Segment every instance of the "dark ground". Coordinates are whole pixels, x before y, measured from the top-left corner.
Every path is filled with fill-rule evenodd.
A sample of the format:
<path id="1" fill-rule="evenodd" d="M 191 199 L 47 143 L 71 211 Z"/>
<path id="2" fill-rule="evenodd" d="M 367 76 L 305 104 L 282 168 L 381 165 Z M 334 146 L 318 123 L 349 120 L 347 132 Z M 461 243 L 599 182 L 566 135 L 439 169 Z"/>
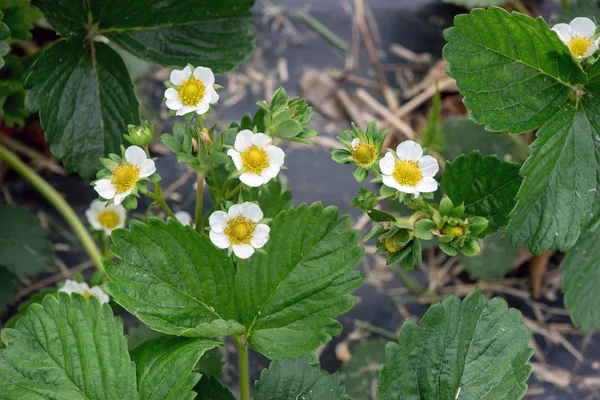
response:
<path id="1" fill-rule="evenodd" d="M 290 17 L 301 36 L 287 34 L 282 28 L 272 32 L 272 22 L 266 16 L 268 10 L 263 3 L 255 6 L 255 18 L 259 34 L 259 53 L 237 69 L 236 73 L 248 75 L 250 69 L 275 78 L 275 88 L 283 84 L 290 95 L 300 95 L 299 81 L 306 68 L 344 68 L 345 56 L 298 20 Z M 417 53 L 430 52 L 434 61 L 440 58 L 444 42 L 441 31 L 451 25 L 452 17 L 463 10 L 437 1 L 415 0 L 369 0 L 368 4 L 380 30 L 382 40 L 381 49 L 387 49 L 390 43 L 397 43 Z M 352 176 L 350 168 L 330 161 L 330 149 L 319 146 L 286 148 L 286 158 L 288 185 L 293 190 L 295 204 L 320 201 L 327 205 L 336 205 L 342 213 L 348 213 L 357 219 L 362 213 L 349 205 L 359 187 Z M 340 320 L 344 326 L 344 332 L 323 349 L 321 360 L 323 368 L 332 371 L 339 370 L 341 365 L 335 351 L 336 344 L 344 340 L 349 342 L 351 352 L 356 342 L 348 341 L 347 335 L 354 330 L 356 320 L 366 321 L 373 325 L 393 332 L 398 330 L 404 320 L 399 311 L 403 303 L 409 313 L 419 318 L 428 308 L 402 296 L 390 297 L 390 293 L 402 293 L 402 282 L 388 270 L 381 273 L 386 279 L 372 278 L 354 293 L 360 300 L 358 305 Z M 552 343 L 543 334 L 535 336 L 545 356 L 546 367 L 551 371 L 567 370 L 580 377 L 597 377 L 600 366 L 600 337 L 596 335 L 583 335 L 574 330 L 572 335 L 565 332 L 564 336 L 585 358 L 584 362 L 577 361 L 564 345 Z M 335 0 L 314 0 L 303 2 L 284 0 L 276 3 L 284 7 L 286 15 L 310 4 L 310 13 L 347 42 L 352 42 L 352 14 L 348 11 L 353 1 Z M 532 375 L 528 398 L 542 399 L 600 399 L 600 392 L 580 386 L 574 378 L 560 389 L 556 383 L 561 379 L 541 373 Z M 75 177 L 61 177 L 47 172 L 43 175 L 61 192 L 66 194 L 68 201 L 82 217 L 90 202 L 96 197 L 93 188 Z M 13 176 L 6 184 L 16 203 L 35 211 L 44 211 L 59 225 L 64 226 L 60 218 L 42 197 L 28 185 Z M 256 101 L 265 99 L 264 83 L 256 82 L 259 87 L 255 95 L 250 89 L 247 98 L 230 107 L 223 105 L 232 94 L 225 89 L 221 91 L 221 106 L 216 107 L 214 121 L 238 120 L 242 115 L 256 110 Z M 149 78 L 138 78 L 138 88 L 149 104 L 160 108 L 160 114 L 165 115 L 165 106 L 160 104 L 164 88 L 158 79 L 151 78 L 165 72 L 154 69 Z M 177 164 L 173 155 L 159 155 L 158 169 L 163 178 L 163 189 L 185 172 L 185 166 Z M 194 202 L 193 179 L 190 179 L 177 190 L 178 196 L 170 202 L 175 212 L 182 209 L 193 212 Z M 349 126 L 349 121 L 345 120 L 332 123 L 316 112 L 311 125 L 324 136 L 334 137 Z M 533 307 L 520 297 L 503 294 L 511 306 L 521 309 L 528 318 L 535 319 Z M 80 251 L 60 252 L 55 253 L 68 266 L 78 265 L 86 256 Z M 252 358 L 251 380 L 258 378 L 261 369 L 267 366 L 267 360 L 256 354 Z M 281 57 L 287 60 L 289 80 L 282 84 L 279 79 L 278 61 Z M 550 10 L 557 5 L 554 1 L 538 2 L 541 13 L 548 19 Z M 562 299 L 541 298 L 540 302 L 550 307 L 562 307 Z M 422 271 L 413 271 L 412 276 L 425 283 L 427 274 Z M 229 364 L 224 380 L 234 379 L 235 369 Z M 546 322 L 569 323 L 568 316 L 563 315 Z M 226 76 L 217 78 L 217 82 L 227 88 L 229 80 Z M 162 131 L 169 131 L 173 123 L 172 119 L 166 121 Z M 361 52 L 361 63 L 369 64 L 364 48 Z M 387 63 L 402 63 L 401 59 L 390 56 Z M 510 276 L 523 277 L 527 275 L 526 271 L 517 271 Z M 377 268 L 371 260 L 368 269 L 373 273 Z M 533 362 L 543 364 L 544 359 L 534 356 Z M 58 242 L 68 241 L 62 236 L 54 234 Z M 556 384 L 539 381 L 539 375 Z M 126 317 L 126 324 L 135 324 L 134 319 Z M 467 276 L 458 276 L 465 282 L 470 281 Z M 365 68 L 362 75 L 370 76 Z M 139 211 L 146 205 L 142 201 Z M 394 84 L 392 75 L 387 78 Z M 303 43 L 294 43 L 301 38 Z M 371 339 L 378 336 L 370 333 Z"/>

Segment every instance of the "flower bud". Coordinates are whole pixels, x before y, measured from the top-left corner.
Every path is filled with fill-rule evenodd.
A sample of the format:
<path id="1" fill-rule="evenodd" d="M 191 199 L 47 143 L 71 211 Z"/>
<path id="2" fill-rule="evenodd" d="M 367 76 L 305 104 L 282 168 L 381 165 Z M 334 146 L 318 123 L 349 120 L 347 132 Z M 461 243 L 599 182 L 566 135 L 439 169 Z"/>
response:
<path id="1" fill-rule="evenodd" d="M 138 126 L 134 125 L 128 125 L 128 134 L 123 135 L 126 140 L 130 143 L 134 145 L 140 146 L 144 146 L 149 145 L 152 141 L 154 137 L 154 125 L 149 123 L 148 121 L 144 121 L 142 125 Z"/>

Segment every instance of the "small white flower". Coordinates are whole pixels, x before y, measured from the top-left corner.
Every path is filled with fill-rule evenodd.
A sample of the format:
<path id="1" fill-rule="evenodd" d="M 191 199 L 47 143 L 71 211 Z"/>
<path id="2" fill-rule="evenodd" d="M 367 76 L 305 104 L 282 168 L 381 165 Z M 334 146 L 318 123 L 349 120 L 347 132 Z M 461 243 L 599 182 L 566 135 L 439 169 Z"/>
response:
<path id="1" fill-rule="evenodd" d="M 194 68 L 193 73 L 189 65 L 182 70 L 172 70 L 170 77 L 170 82 L 177 88 L 168 88 L 165 92 L 166 104 L 169 109 L 176 111 L 176 115 L 180 116 L 194 111 L 200 115 L 205 113 L 209 110 L 209 105 L 217 102 L 219 97 L 213 86 L 215 81 L 214 74 L 210 68 L 200 67 Z"/>
<path id="2" fill-rule="evenodd" d="M 254 254 L 256 248 L 261 248 L 265 245 L 269 238 L 270 228 L 265 224 L 258 223 L 263 219 L 263 213 L 258 205 L 250 202 L 246 202 L 239 205 L 233 205 L 227 212 L 217 211 L 212 214 L 209 219 L 210 229 L 210 239 L 216 246 L 222 249 L 226 249 L 231 247 L 235 255 L 242 259 L 246 259 L 250 257 Z"/>
<path id="3" fill-rule="evenodd" d="M 188 212 L 184 211 L 179 211 L 174 214 L 176 219 L 183 225 L 185 226 L 189 225 L 194 226 L 193 220 L 191 216 Z"/>
<path id="4" fill-rule="evenodd" d="M 383 184 L 402 192 L 412 194 L 417 197 L 422 193 L 435 192 L 438 187 L 437 181 L 433 178 L 439 170 L 439 166 L 437 161 L 434 157 L 427 155 L 423 156 L 423 151 L 420 145 L 413 141 L 406 141 L 399 144 L 396 150 L 396 154 L 389 152 L 380 160 L 379 164 L 382 174 Z"/>
<path id="5" fill-rule="evenodd" d="M 578 59 L 586 58 L 592 55 L 599 48 L 598 41 L 593 39 L 596 29 L 596 25 L 591 19 L 583 17 L 579 17 L 572 20 L 569 24 L 561 23 L 554 26 L 552 30 L 556 32 L 561 40 L 567 45 L 573 55 Z"/>
<path id="6" fill-rule="evenodd" d="M 94 184 L 94 188 L 102 198 L 109 200 L 114 198 L 114 204 L 120 205 L 126 197 L 131 194 L 138 181 L 151 175 L 156 171 L 155 164 L 153 160 L 147 158 L 145 151 L 141 147 L 135 146 L 131 146 L 125 150 L 125 161 L 114 169 L 110 177 L 98 180 Z"/>
<path id="7" fill-rule="evenodd" d="M 110 301 L 110 297 L 98 286 L 94 286 L 90 288 L 87 283 L 80 283 L 76 281 L 67 279 L 64 284 L 64 286 L 58 292 L 64 292 L 68 294 L 79 293 L 84 296 L 86 300 L 92 296 L 97 297 L 101 304 L 107 303 Z"/>
<path id="8" fill-rule="evenodd" d="M 230 149 L 227 153 L 232 159 L 238 171 L 243 171 L 239 178 L 244 184 L 253 187 L 257 187 L 268 182 L 277 176 L 284 162 L 284 151 L 278 147 L 271 145 L 272 139 L 263 133 L 254 133 L 249 130 L 242 130 L 237 134 L 234 145 L 234 149 Z"/>
<path id="9" fill-rule="evenodd" d="M 108 235 L 110 235 L 113 229 L 122 228 L 125 226 L 126 216 L 126 211 L 123 206 L 119 205 L 113 204 L 107 206 L 106 203 L 96 199 L 91 203 L 89 208 L 86 212 L 86 216 L 90 225 L 91 225 L 94 230 L 98 231 L 103 230 Z"/>
<path id="10" fill-rule="evenodd" d="M 352 140 L 351 145 L 352 149 L 356 151 L 359 147 L 361 143 L 360 139 L 358 138 L 356 138 Z"/>

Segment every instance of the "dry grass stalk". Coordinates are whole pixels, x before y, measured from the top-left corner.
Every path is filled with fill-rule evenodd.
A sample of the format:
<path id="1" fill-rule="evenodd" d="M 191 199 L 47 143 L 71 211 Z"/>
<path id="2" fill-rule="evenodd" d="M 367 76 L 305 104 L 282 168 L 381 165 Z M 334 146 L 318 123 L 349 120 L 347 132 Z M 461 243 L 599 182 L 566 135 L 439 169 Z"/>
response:
<path id="1" fill-rule="evenodd" d="M 356 93 L 358 98 L 374 111 L 381 116 L 391 125 L 395 128 L 401 133 L 405 136 L 410 139 L 414 138 L 416 134 L 410 125 L 403 121 L 391 112 L 388 108 L 384 106 L 380 103 L 367 92 L 363 89 L 359 88 Z"/>

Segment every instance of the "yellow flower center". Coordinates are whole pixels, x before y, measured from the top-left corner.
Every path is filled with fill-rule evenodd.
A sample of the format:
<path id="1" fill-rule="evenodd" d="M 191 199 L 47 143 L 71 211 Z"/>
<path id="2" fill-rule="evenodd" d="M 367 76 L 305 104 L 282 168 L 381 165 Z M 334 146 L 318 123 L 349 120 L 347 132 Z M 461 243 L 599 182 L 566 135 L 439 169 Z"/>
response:
<path id="1" fill-rule="evenodd" d="M 376 152 L 374 147 L 366 144 L 360 144 L 353 153 L 354 158 L 359 165 L 366 165 L 371 164 L 374 160 L 376 156 Z"/>
<path id="2" fill-rule="evenodd" d="M 201 101 L 204 96 L 205 90 L 206 89 L 201 80 L 192 78 L 184 82 L 180 87 L 178 93 L 183 105 L 196 105 Z"/>
<path id="3" fill-rule="evenodd" d="M 120 220 L 119 215 L 116 211 L 111 210 L 107 210 L 102 212 L 98 215 L 98 222 L 104 227 L 108 229 L 113 229 L 119 224 Z"/>
<path id="4" fill-rule="evenodd" d="M 452 235 L 456 237 L 457 238 L 464 236 L 466 232 L 465 228 L 462 226 L 456 225 L 454 226 L 447 224 L 442 228 L 441 233 L 444 235 Z"/>
<path id="5" fill-rule="evenodd" d="M 569 39 L 568 45 L 570 50 L 573 55 L 579 58 L 585 56 L 589 48 L 592 44 L 592 40 L 585 37 L 575 36 Z"/>
<path id="6" fill-rule="evenodd" d="M 88 300 L 89 300 L 89 298 L 93 295 L 88 291 L 84 291 L 82 294 L 85 299 Z"/>
<path id="7" fill-rule="evenodd" d="M 400 161 L 396 162 L 394 171 L 393 176 L 401 185 L 406 185 L 414 187 L 417 183 L 421 181 L 422 177 L 422 173 L 418 164 L 414 161 Z"/>
<path id="8" fill-rule="evenodd" d="M 268 157 L 267 152 L 263 149 L 255 145 L 252 145 L 246 150 L 241 154 L 243 165 L 248 171 L 254 173 L 258 174 L 264 169 L 268 167 Z"/>
<path id="9" fill-rule="evenodd" d="M 111 180 L 112 184 L 115 186 L 117 193 L 122 193 L 132 188 L 137 182 L 139 180 L 140 170 L 137 166 L 129 163 L 125 163 L 118 166 L 114 169 Z"/>
<path id="10" fill-rule="evenodd" d="M 404 246 L 394 243 L 397 242 L 400 238 L 399 236 L 395 236 L 393 237 L 389 237 L 385 238 L 384 244 L 387 251 L 391 253 L 396 253 L 400 251 L 404 248 Z"/>
<path id="11" fill-rule="evenodd" d="M 256 226 L 256 224 L 250 220 L 242 216 L 229 220 L 225 230 L 225 234 L 229 237 L 231 244 L 249 244 Z"/>

